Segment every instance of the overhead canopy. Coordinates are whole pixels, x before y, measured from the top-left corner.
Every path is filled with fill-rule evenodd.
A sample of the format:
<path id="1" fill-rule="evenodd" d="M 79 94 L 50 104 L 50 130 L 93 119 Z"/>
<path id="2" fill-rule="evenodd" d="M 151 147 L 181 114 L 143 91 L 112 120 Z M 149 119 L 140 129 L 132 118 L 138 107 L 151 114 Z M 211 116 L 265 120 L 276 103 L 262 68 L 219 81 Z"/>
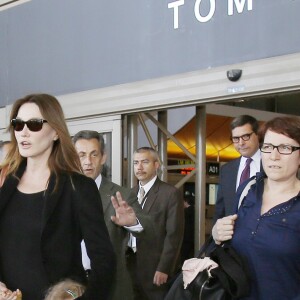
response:
<path id="1" fill-rule="evenodd" d="M 207 114 L 206 119 L 206 157 L 207 161 L 228 161 L 235 158 L 239 156 L 239 154 L 235 149 L 230 139 L 231 133 L 230 128 L 230 124 L 233 118 L 231 117 Z M 190 121 L 185 124 L 182 128 L 177 131 L 174 135 L 192 154 L 196 155 L 196 119 L 194 116 Z M 167 149 L 169 158 L 187 158 L 185 154 L 182 151 L 172 140 L 168 140 Z"/>

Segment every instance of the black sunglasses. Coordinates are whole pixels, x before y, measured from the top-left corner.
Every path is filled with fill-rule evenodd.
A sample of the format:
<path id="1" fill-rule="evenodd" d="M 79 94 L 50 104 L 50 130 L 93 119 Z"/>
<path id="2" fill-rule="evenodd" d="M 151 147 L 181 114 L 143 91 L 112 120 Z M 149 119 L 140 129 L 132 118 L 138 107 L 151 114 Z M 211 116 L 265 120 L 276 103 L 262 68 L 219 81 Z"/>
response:
<path id="1" fill-rule="evenodd" d="M 15 131 L 22 131 L 26 123 L 28 129 L 33 132 L 37 132 L 41 130 L 43 126 L 43 123 L 46 123 L 47 121 L 43 119 L 31 119 L 27 121 L 24 121 L 20 119 L 12 119 L 11 122 L 11 124 Z"/>

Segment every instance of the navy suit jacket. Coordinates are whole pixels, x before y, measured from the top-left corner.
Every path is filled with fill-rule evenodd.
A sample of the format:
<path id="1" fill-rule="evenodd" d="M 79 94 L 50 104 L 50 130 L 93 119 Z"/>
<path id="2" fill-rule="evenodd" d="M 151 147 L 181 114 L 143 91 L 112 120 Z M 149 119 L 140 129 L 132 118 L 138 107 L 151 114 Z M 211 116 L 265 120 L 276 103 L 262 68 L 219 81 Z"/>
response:
<path id="1" fill-rule="evenodd" d="M 236 183 L 239 167 L 241 157 L 233 160 L 229 162 L 222 166 L 220 170 L 219 183 L 219 187 L 218 191 L 214 217 L 214 224 L 217 219 L 227 216 L 234 213 L 237 204 L 236 201 Z"/>
<path id="2" fill-rule="evenodd" d="M 219 183 L 219 187 L 218 191 L 217 198 L 213 223 L 214 223 L 220 218 L 230 215 L 235 214 L 237 209 L 238 202 L 238 198 L 236 194 L 236 185 L 238 173 L 241 157 L 233 160 L 229 162 L 222 166 L 220 170 Z M 262 164 L 260 164 L 260 170 L 263 171 Z"/>

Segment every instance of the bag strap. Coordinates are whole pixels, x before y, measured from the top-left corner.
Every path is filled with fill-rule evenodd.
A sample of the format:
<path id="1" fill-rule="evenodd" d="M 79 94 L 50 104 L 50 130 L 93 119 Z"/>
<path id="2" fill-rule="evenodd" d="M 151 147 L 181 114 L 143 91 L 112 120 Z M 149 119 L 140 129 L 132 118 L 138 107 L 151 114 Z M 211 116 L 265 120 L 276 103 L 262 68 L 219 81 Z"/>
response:
<path id="1" fill-rule="evenodd" d="M 222 267 L 211 271 L 215 271 L 215 275 L 219 278 L 222 283 L 222 285 L 225 289 L 233 298 L 240 297 L 247 294 L 249 290 L 249 279 L 247 273 L 247 269 L 246 264 L 243 259 L 236 253 L 234 249 L 229 246 L 231 242 L 226 242 L 221 245 L 217 246 L 211 256 L 214 261 L 214 256 L 217 263 Z M 238 210 L 241 205 L 249 191 L 252 185 L 256 183 L 256 177 L 255 177 L 249 181 L 244 188 L 240 196 L 238 204 Z"/>
<path id="2" fill-rule="evenodd" d="M 226 242 L 221 245 L 216 245 L 211 234 L 204 244 L 201 247 L 196 257 L 200 258 L 207 254 L 207 252 L 211 252 L 211 257 L 214 261 L 214 256 L 216 256 L 218 264 L 223 268 L 216 268 L 210 271 L 220 279 L 225 290 L 233 297 L 240 297 L 248 293 L 249 289 L 249 281 L 246 267 L 245 263 L 241 257 L 230 247 L 228 247 L 229 243 Z M 242 192 L 239 199 L 238 208 L 239 208 L 243 201 L 245 197 L 248 193 L 252 185 L 256 183 L 256 176 L 247 183 Z M 228 275 L 230 278 L 229 280 Z"/>
<path id="3" fill-rule="evenodd" d="M 203 245 L 201 247 L 196 256 L 196 258 L 200 258 L 204 256 L 205 256 L 208 251 L 209 250 L 213 248 L 214 245 L 215 247 L 214 239 L 213 241 L 213 237 L 214 236 L 210 235 Z"/>
<path id="4" fill-rule="evenodd" d="M 240 196 L 238 204 L 238 209 L 239 209 L 245 197 L 248 193 L 252 185 L 256 183 L 256 177 L 255 177 L 249 181 L 244 188 Z"/>
<path id="5" fill-rule="evenodd" d="M 234 249 L 230 247 L 230 241 L 229 241 L 215 247 L 214 251 L 210 255 L 211 259 L 215 261 L 222 267 L 211 270 L 211 272 L 214 276 L 218 277 L 222 284 L 225 290 L 234 298 L 239 298 L 247 295 L 250 288 L 249 285 L 249 281 L 246 264 L 244 260 L 236 253 Z M 239 209 L 250 189 L 252 185 L 256 183 L 256 177 L 254 177 L 245 185 L 239 198 L 238 207 Z M 201 249 L 205 246 L 208 248 L 208 245 L 205 243 Z M 212 235 L 209 237 L 212 238 Z"/>

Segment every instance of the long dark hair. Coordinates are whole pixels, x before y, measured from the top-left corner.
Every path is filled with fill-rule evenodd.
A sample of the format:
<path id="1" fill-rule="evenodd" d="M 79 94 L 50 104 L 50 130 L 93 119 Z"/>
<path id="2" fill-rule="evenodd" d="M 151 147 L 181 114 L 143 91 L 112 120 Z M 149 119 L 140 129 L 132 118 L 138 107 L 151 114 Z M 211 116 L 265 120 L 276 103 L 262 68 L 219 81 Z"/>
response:
<path id="1" fill-rule="evenodd" d="M 50 170 L 51 174 L 55 174 L 58 179 L 61 172 L 73 173 L 71 172 L 82 172 L 78 155 L 73 145 L 65 120 L 63 111 L 61 106 L 56 98 L 47 94 L 30 94 L 16 101 L 13 105 L 10 116 L 10 120 L 16 117 L 21 106 L 26 103 L 33 103 L 37 105 L 43 117 L 52 128 L 57 132 L 58 138 L 54 143 L 48 162 L 48 166 Z M 6 170 L 6 175 L 11 174 L 15 174 L 21 163 L 26 159 L 20 155 L 14 132 L 14 129 L 10 124 L 9 129 L 11 137 L 11 146 L 6 158 L 1 167 Z"/>

